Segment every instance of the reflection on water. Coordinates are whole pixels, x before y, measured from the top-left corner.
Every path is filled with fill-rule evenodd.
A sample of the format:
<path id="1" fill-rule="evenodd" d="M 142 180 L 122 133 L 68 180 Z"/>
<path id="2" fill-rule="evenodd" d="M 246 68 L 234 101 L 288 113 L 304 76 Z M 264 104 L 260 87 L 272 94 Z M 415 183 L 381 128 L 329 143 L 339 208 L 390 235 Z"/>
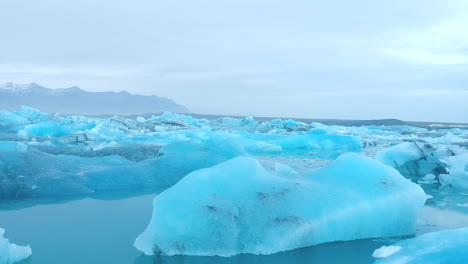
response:
<path id="1" fill-rule="evenodd" d="M 119 190 L 108 192 L 98 192 L 90 195 L 76 196 L 78 195 L 64 196 L 55 197 L 33 198 L 29 198 L 10 200 L 0 200 L 0 211 L 9 210 L 17 210 L 22 208 L 26 208 L 38 205 L 58 204 L 65 203 L 88 198 L 96 199 L 101 200 L 117 200 L 135 197 L 135 196 L 139 196 L 157 193 L 160 193 L 169 187 L 165 186 L 164 187 L 152 188 L 148 189 L 128 190 Z"/>
<path id="2" fill-rule="evenodd" d="M 156 257 L 140 256 L 135 260 L 134 264 L 151 264 L 155 263 L 168 264 L 213 264 L 217 263 L 224 264 L 266 263 L 271 264 L 300 263 L 316 264 L 361 263 L 373 263 L 375 259 L 370 257 L 375 249 L 385 244 L 384 241 L 369 239 L 355 241 L 329 243 L 300 249 L 269 255 L 259 255 L 243 254 L 228 258 L 220 257 L 203 257 L 175 256 L 171 257 L 163 256 Z"/>
<path id="3" fill-rule="evenodd" d="M 38 264 L 63 264 L 132 263 L 141 254 L 132 246 L 135 238 L 143 231 L 150 219 L 152 211 L 152 200 L 155 195 L 147 195 L 119 200 L 101 200 L 89 198 L 60 204 L 39 205 L 19 210 L 0 211 L 0 224 L 6 231 L 6 237 L 18 244 L 30 244 L 33 252 L 32 257 L 24 262 Z"/>
<path id="4" fill-rule="evenodd" d="M 217 263 L 323 263 L 331 264 L 336 263 L 373 263 L 372 251 L 382 245 L 392 243 L 396 240 L 380 239 L 369 239 L 354 241 L 329 243 L 266 256 L 260 256 L 245 254 L 229 258 L 215 257 L 195 257 L 181 256 L 169 257 L 165 256 L 153 257 L 144 256 L 133 247 L 134 240 L 145 228 L 150 219 L 152 211 L 152 200 L 156 195 L 146 195 L 128 198 L 129 195 L 120 196 L 118 201 L 109 197 L 87 198 L 65 203 L 56 203 L 25 208 L 19 204 L 19 208 L 0 211 L 0 226 L 6 229 L 6 235 L 11 241 L 22 245 L 30 244 L 33 251 L 32 257 L 22 263 L 45 264 L 65 263 L 69 264 L 128 263 L 143 264 L 162 263 L 177 264 L 188 263 L 192 264 Z M 429 219 L 437 218 L 441 211 L 425 208 L 423 216 Z M 423 226 L 428 232 L 438 228 L 435 224 L 424 222 Z M 459 221 L 466 221 L 466 215 L 459 215 Z M 419 232 L 425 232 L 420 228 Z"/>
<path id="5" fill-rule="evenodd" d="M 450 229 L 462 228 L 468 226 L 468 215 L 460 212 L 446 209 L 442 209 L 428 206 L 425 206 L 421 211 L 420 217 L 418 222 L 417 235 L 441 230 Z"/>

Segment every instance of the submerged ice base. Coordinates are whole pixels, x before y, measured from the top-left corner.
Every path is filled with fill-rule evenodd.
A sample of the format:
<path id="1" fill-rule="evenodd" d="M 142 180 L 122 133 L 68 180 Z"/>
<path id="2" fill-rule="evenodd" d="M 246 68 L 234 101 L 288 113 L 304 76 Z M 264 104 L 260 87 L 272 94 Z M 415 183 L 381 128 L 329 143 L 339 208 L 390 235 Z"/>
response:
<path id="1" fill-rule="evenodd" d="M 383 255 L 380 253 L 383 253 L 387 247 L 382 247 L 374 252 L 375 257 L 382 258 L 374 263 L 377 264 L 439 264 L 443 263 L 458 264 L 463 264 L 468 263 L 468 253 L 467 249 L 468 243 L 468 228 L 462 228 L 460 229 L 446 230 L 425 234 L 415 238 L 408 239 L 391 246 L 394 250 Z"/>
<path id="2" fill-rule="evenodd" d="M 21 260 L 25 259 L 31 255 L 32 253 L 31 248 L 28 246 L 19 246 L 15 244 L 10 243 L 9 240 L 3 237 L 4 235 L 5 230 L 1 228 L 0 229 L 0 264 L 10 264 L 21 261 Z"/>
<path id="3" fill-rule="evenodd" d="M 328 167 L 303 175 L 287 175 L 268 172 L 253 158 L 239 157 L 225 162 L 211 168 L 199 170 L 190 174 L 175 185 L 156 197 L 153 204 L 153 216 L 147 228 L 135 241 L 135 247 L 146 254 L 180 255 L 230 256 L 242 253 L 267 254 L 328 242 L 377 237 L 387 237 L 413 234 L 419 212 L 425 201 L 425 194 L 419 186 L 404 178 L 394 169 L 383 164 L 356 154 L 344 154 Z"/>

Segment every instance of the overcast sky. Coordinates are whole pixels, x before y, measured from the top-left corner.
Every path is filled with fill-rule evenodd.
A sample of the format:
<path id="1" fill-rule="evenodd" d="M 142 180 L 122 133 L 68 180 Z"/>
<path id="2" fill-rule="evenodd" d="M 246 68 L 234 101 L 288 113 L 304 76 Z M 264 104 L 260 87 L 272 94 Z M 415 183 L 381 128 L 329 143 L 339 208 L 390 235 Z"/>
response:
<path id="1" fill-rule="evenodd" d="M 438 121 L 468 121 L 468 1 L 394 0 L 390 1 L 356 0 L 281 0 L 99 0 L 0 0 L 0 82 L 36 83 L 53 88 L 77 86 L 90 91 L 126 90 L 132 93 L 151 94 L 168 97 L 198 113 L 254 115 L 262 116 L 361 119 L 398 118 L 405 120 Z"/>

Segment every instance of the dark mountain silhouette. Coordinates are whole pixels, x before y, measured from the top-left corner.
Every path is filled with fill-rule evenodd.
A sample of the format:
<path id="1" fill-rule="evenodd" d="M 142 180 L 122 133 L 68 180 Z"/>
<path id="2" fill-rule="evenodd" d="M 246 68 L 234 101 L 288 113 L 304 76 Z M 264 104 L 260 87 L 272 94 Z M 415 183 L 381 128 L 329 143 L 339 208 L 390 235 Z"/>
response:
<path id="1" fill-rule="evenodd" d="M 22 85 L 8 83 L 0 86 L 0 109 L 13 111 L 18 109 L 22 105 L 33 107 L 45 112 L 57 112 L 63 114 L 79 114 L 84 115 L 107 114 L 115 114 L 119 115 L 126 114 L 135 114 L 156 113 L 165 111 L 169 111 L 179 113 L 186 113 L 190 111 L 182 105 L 177 104 L 171 100 L 163 97 L 138 95 L 133 95 L 125 91 L 119 92 L 90 92 L 82 90 L 78 87 L 74 87 L 59 89 L 50 89 L 34 83 Z"/>

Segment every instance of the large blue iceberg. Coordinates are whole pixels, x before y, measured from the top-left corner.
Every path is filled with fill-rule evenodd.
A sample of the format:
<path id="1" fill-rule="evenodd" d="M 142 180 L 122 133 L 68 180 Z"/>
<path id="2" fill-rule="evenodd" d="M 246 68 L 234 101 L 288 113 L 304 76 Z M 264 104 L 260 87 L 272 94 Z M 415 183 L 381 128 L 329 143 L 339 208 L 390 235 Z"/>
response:
<path id="1" fill-rule="evenodd" d="M 158 195 L 153 201 L 153 216 L 147 228 L 135 241 L 135 247 L 145 254 L 227 256 L 243 253 L 268 254 L 328 242 L 377 237 L 387 237 L 413 234 L 419 212 L 425 201 L 424 191 L 417 185 L 401 176 L 396 170 L 381 163 L 357 154 L 348 153 L 341 156 L 329 166 L 303 175 L 269 172 L 255 159 L 248 157 L 238 157 L 210 168 L 196 171 L 188 175 L 171 188 Z"/>
<path id="2" fill-rule="evenodd" d="M 245 152 L 235 141 L 225 140 L 217 143 L 217 147 L 204 145 L 198 142 L 188 141 L 170 144 L 164 146 L 140 145 L 101 149 L 97 151 L 77 151 L 69 150 L 68 155 L 55 155 L 42 152 L 45 151 L 52 152 L 58 148 L 29 151 L 0 151 L 0 199 L 81 195 L 89 195 L 97 192 L 121 190 L 166 188 L 174 184 L 188 173 L 203 168 L 210 167 L 233 157 L 246 154 Z"/>

